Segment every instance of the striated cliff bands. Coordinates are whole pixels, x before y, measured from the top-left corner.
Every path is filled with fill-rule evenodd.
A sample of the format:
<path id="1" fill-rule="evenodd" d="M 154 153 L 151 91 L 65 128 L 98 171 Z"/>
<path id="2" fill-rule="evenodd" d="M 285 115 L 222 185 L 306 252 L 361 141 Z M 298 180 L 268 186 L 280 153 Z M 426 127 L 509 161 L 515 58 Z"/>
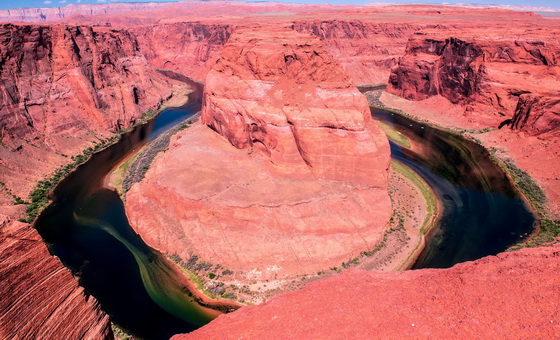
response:
<path id="1" fill-rule="evenodd" d="M 200 259 L 233 270 L 232 283 L 260 282 L 275 287 L 289 285 L 296 275 L 310 274 L 336 266 L 374 247 L 381 240 L 391 213 L 387 184 L 390 155 L 387 139 L 371 119 L 366 101 L 318 39 L 280 26 L 238 28 L 227 42 L 219 60 L 207 76 L 201 121 L 211 127 L 197 125 L 178 134 L 171 143 L 169 150 L 157 158 L 142 182 L 133 186 L 126 196 L 126 211 L 133 227 L 153 247 L 186 259 L 196 254 Z"/>
<path id="2" fill-rule="evenodd" d="M 444 38 L 436 34 L 418 34 L 409 40 L 406 51 L 396 67 L 392 71 L 389 81 L 388 92 L 414 101 L 425 100 L 431 97 L 440 96 L 452 103 L 460 105 L 464 111 L 463 116 L 482 127 L 496 127 L 511 117 L 516 123 L 513 128 L 522 128 L 536 134 L 556 129 L 554 114 L 541 119 L 544 111 L 538 108 L 548 106 L 553 107 L 560 96 L 558 91 L 560 67 L 558 63 L 560 52 L 560 46 L 553 40 L 547 40 L 547 36 L 537 39 L 528 37 L 521 40 L 485 37 L 485 38 L 472 37 L 467 34 L 465 38 Z M 514 115 L 528 116 L 534 111 L 534 117 L 526 122 L 546 121 L 554 125 L 546 128 L 542 126 L 519 124 L 520 118 L 513 118 Z M 533 111 L 529 108 L 537 97 L 543 101 Z M 528 95 L 531 99 L 531 105 L 527 104 Z"/>
<path id="3" fill-rule="evenodd" d="M 7 338 L 39 338 L 43 339 L 76 338 L 104 339 L 112 337 L 109 319 L 100 309 L 98 303 L 82 289 L 57 259 L 51 256 L 37 233 L 30 225 L 15 221 L 25 216 L 25 205 L 13 205 L 19 199 L 28 200 L 29 193 L 35 186 L 38 180 L 50 177 L 55 169 L 72 162 L 71 157 L 121 129 L 132 125 L 148 110 L 157 108 L 166 100 L 174 96 L 183 100 L 190 89 L 185 83 L 171 79 L 150 67 L 139 49 L 136 39 L 128 31 L 80 26 L 55 25 L 51 26 L 0 24 L 0 159 L 0 247 L 2 251 L 0 270 L 3 281 L 0 286 L 1 302 L 0 335 Z"/>
<path id="4" fill-rule="evenodd" d="M 328 50 L 337 60 L 352 79 L 356 85 L 385 84 L 390 73 L 391 68 L 395 66 L 402 55 L 407 41 L 411 34 L 431 25 L 406 23 L 400 24 L 385 22 L 371 22 L 367 20 L 325 20 L 321 21 L 316 20 L 294 21 L 292 28 L 299 32 L 312 34 L 320 38 Z"/>
<path id="5" fill-rule="evenodd" d="M 155 68 L 171 70 L 188 76 L 199 81 L 204 81 L 207 73 L 214 64 L 219 56 L 224 45 L 231 34 L 232 26 L 227 24 L 207 24 L 196 22 L 181 22 L 177 23 L 161 24 L 149 26 L 135 27 L 130 29 L 138 39 L 139 45 L 148 62 Z"/>
<path id="6" fill-rule="evenodd" d="M 49 173 L 55 166 L 70 161 L 66 156 L 76 154 L 93 142 L 123 128 L 130 126 L 146 111 L 156 108 L 175 93 L 185 93 L 189 90 L 186 84 L 170 79 L 151 68 L 142 54 L 134 37 L 128 31 L 64 25 L 42 26 L 5 24 L 0 27 L 0 137 L 3 143 L 0 152 L 3 159 L 11 160 L 0 164 L 1 171 L 0 180 L 16 194 L 24 198 L 30 190 L 33 182 Z"/>

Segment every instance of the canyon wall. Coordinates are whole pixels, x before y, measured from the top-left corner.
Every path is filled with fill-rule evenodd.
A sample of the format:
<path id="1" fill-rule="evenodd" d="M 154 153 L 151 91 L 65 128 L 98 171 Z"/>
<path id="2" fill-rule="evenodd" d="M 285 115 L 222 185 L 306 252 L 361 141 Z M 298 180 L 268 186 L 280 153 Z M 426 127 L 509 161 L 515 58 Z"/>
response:
<path id="1" fill-rule="evenodd" d="M 139 49 L 136 39 L 128 31 L 80 26 L 55 25 L 51 26 L 0 24 L 0 140 L 0 246 L 2 257 L 0 261 L 1 293 L 0 337 L 21 339 L 28 338 L 54 339 L 67 338 L 103 339 L 112 337 L 109 319 L 101 310 L 96 300 L 85 292 L 59 260 L 51 256 L 37 232 L 29 224 L 16 221 L 25 216 L 25 205 L 15 205 L 15 197 L 28 201 L 28 196 L 38 180 L 49 177 L 56 168 L 72 162 L 71 158 L 101 139 L 108 137 L 118 130 L 133 125 L 148 109 L 155 109 L 172 96 L 185 100 L 184 96 L 190 90 L 187 84 L 169 78 L 150 67 Z"/>
<path id="2" fill-rule="evenodd" d="M 528 249 L 484 258 L 477 261 L 464 263 L 445 270 L 428 269 L 386 273 L 351 270 L 332 278 L 310 284 L 299 291 L 285 294 L 274 299 L 265 304 L 243 308 L 233 313 L 221 316 L 206 326 L 190 334 L 174 336 L 172 340 L 221 338 L 225 339 L 252 338 L 304 338 L 339 339 L 343 338 L 372 339 L 413 338 L 417 339 L 470 338 L 556 338 L 560 336 L 560 317 L 557 302 L 560 298 L 560 246 Z"/>
<path id="3" fill-rule="evenodd" d="M 232 283 L 267 282 L 273 287 L 288 284 L 298 275 L 314 273 L 335 266 L 375 247 L 381 240 L 391 213 L 387 187 L 390 152 L 386 138 L 372 120 L 366 100 L 351 83 L 350 79 L 318 38 L 296 32 L 282 25 L 267 25 L 263 27 L 238 27 L 226 44 L 220 58 L 207 76 L 201 121 L 209 126 L 196 125 L 174 136 L 168 151 L 158 156 L 142 181 L 131 188 L 126 197 L 126 212 L 133 227 L 150 246 L 186 260 L 195 255 L 201 260 L 233 270 Z"/>
<path id="4" fill-rule="evenodd" d="M 201 82 L 205 80 L 206 75 L 219 56 L 224 45 L 231 34 L 232 26 L 227 24 L 205 24 L 197 22 L 180 22 L 174 23 L 135 27 L 128 29 L 137 37 L 140 48 L 150 64 L 155 68 L 171 70 L 188 76 Z"/>
<path id="5" fill-rule="evenodd" d="M 557 103 L 560 98 L 558 87 L 560 83 L 560 44 L 544 36 L 537 38 L 510 39 L 485 37 L 445 38 L 438 34 L 417 34 L 408 41 L 407 48 L 397 67 L 392 70 L 387 91 L 410 100 L 420 101 L 436 96 L 440 96 L 463 108 L 466 116 L 473 116 L 484 127 L 497 127 L 501 123 L 509 119 L 513 120 L 512 128 L 518 129 L 522 128 L 533 135 L 558 129 Z"/>
<path id="6" fill-rule="evenodd" d="M 142 54 L 134 37 L 128 31 L 64 25 L 42 26 L 5 24 L 0 27 L 0 137 L 2 142 L 0 157 L 6 161 L 0 163 L 0 180 L 17 196 L 26 197 L 37 179 L 42 178 L 61 164 L 70 162 L 70 156 L 80 152 L 93 142 L 123 128 L 130 126 L 150 109 L 154 109 L 174 94 L 184 95 L 189 90 L 187 84 L 170 79 L 151 68 Z"/>
<path id="7" fill-rule="evenodd" d="M 372 22 L 365 20 L 311 20 L 295 21 L 292 28 L 299 32 L 313 34 L 321 39 L 329 51 L 340 63 L 346 72 L 353 80 L 356 85 L 382 85 L 386 84 L 391 68 L 395 66 L 402 55 L 407 41 L 411 34 L 434 25 L 404 23 L 400 24 L 385 22 Z"/>

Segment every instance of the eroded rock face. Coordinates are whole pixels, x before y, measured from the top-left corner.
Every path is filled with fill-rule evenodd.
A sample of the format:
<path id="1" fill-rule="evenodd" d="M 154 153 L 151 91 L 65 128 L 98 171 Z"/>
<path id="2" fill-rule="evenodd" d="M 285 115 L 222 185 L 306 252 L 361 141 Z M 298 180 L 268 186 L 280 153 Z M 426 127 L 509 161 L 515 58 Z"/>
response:
<path id="1" fill-rule="evenodd" d="M 2 214 L 5 210 L 0 207 L 0 251 L 0 276 L 2 280 L 0 287 L 0 333 L 3 338 L 10 339 L 103 339 L 112 338 L 110 319 L 101 309 L 97 301 L 78 286 L 76 281 L 57 259 L 51 256 L 39 235 L 31 226 L 12 220 L 10 216 Z"/>
<path id="2" fill-rule="evenodd" d="M 511 128 L 515 130 L 522 130 L 534 135 L 538 135 L 548 133 L 557 133 L 560 128 L 560 93 L 555 97 L 549 97 L 530 94 L 521 94 L 511 122 Z"/>
<path id="3" fill-rule="evenodd" d="M 284 294 L 262 305 L 245 307 L 231 314 L 223 315 L 208 325 L 190 334 L 176 336 L 171 339 L 206 339 L 218 337 L 226 339 L 251 338 L 308 338 L 337 339 L 350 337 L 360 339 L 385 338 L 466 338 L 476 337 L 491 338 L 556 338 L 560 336 L 560 317 L 556 301 L 560 300 L 560 246 L 546 248 L 530 249 L 507 253 L 457 265 L 451 269 L 439 270 L 427 269 L 411 271 L 386 273 L 352 270 L 332 278 L 310 284 L 300 291 Z"/>
<path id="4" fill-rule="evenodd" d="M 207 24 L 196 22 L 178 22 L 180 23 L 161 24 L 149 26 L 131 28 L 130 31 L 134 33 L 138 40 L 141 49 L 150 64 L 156 68 L 172 70 L 204 82 L 207 74 L 218 58 L 224 45 L 231 34 L 232 26 L 225 24 Z"/>
<path id="5" fill-rule="evenodd" d="M 456 104 L 463 102 L 480 92 L 480 88 L 485 76 L 485 69 L 483 65 L 483 53 L 480 47 L 472 43 L 468 43 L 458 39 L 450 38 L 443 41 L 429 39 L 413 40 L 409 41 L 405 55 L 399 62 L 399 66 L 394 70 L 389 79 L 389 91 L 398 94 L 406 99 L 417 100 L 425 99 L 431 96 L 441 95 Z M 418 54 L 424 54 L 424 58 L 420 58 Z"/>
<path id="6" fill-rule="evenodd" d="M 386 173 L 388 158 L 387 143 L 381 132 L 372 121 L 367 101 L 353 86 L 343 70 L 317 39 L 283 28 L 271 30 L 278 35 L 260 32 L 255 29 L 239 29 L 229 41 L 216 65 L 208 75 L 205 90 L 202 121 L 227 139 L 237 148 L 261 147 L 269 156 L 274 169 L 284 174 L 298 178 L 314 178 L 381 187 L 386 187 Z"/>
<path id="7" fill-rule="evenodd" d="M 172 142 L 168 151 L 158 157 L 142 182 L 133 186 L 126 196 L 126 211 L 132 225 L 147 243 L 157 249 L 186 259 L 196 254 L 200 259 L 233 270 L 236 282 L 285 280 L 337 266 L 364 251 L 372 249 L 381 239 L 392 210 L 386 187 L 390 157 L 387 140 L 371 119 L 366 101 L 353 86 L 341 68 L 317 39 L 279 26 L 235 30 L 224 49 L 220 59 L 207 77 L 202 118 L 214 131 L 203 125 L 192 127 L 179 134 Z"/>
<path id="8" fill-rule="evenodd" d="M 35 229 L 28 224 L 15 221 L 25 216 L 25 205 L 13 205 L 14 200 L 8 192 L 26 200 L 37 180 L 50 177 L 56 168 L 72 162 L 70 157 L 79 153 L 100 138 L 109 137 L 118 129 L 130 126 L 148 109 L 156 108 L 175 93 L 185 94 L 190 88 L 183 82 L 170 79 L 149 67 L 133 36 L 126 31 L 80 26 L 56 25 L 52 26 L 0 24 L 0 167 L 0 182 L 4 183 L 0 191 L 0 276 L 2 280 L 0 287 L 0 338 L 34 338 L 47 339 L 76 338 L 103 339 L 112 337 L 109 318 L 101 310 L 95 299 L 87 294 L 57 259 L 51 256 Z"/>
<path id="9" fill-rule="evenodd" d="M 312 34 L 320 38 L 328 50 L 337 60 L 352 79 L 356 85 L 386 84 L 391 68 L 397 65 L 399 58 L 403 55 L 407 41 L 411 34 L 431 26 L 413 23 L 404 23 L 372 22 L 364 20 L 310 20 L 295 21 L 292 28 L 299 32 Z"/>
<path id="10" fill-rule="evenodd" d="M 0 162 L 0 180 L 19 196 L 26 197 L 34 180 L 40 178 L 51 172 L 56 165 L 67 162 L 61 154 L 71 155 L 81 151 L 91 142 L 109 135 L 108 131 L 115 131 L 130 126 L 146 111 L 159 105 L 175 93 L 186 93 L 189 87 L 184 83 L 170 79 L 149 67 L 133 36 L 126 31 L 87 27 L 58 25 L 52 26 L 16 25 L 6 24 L 0 26 L 0 58 L 2 66 L 0 72 L 0 137 L 3 144 L 0 148 L 1 158 L 10 162 Z"/>
<path id="11" fill-rule="evenodd" d="M 523 118 L 513 118 L 516 123 L 514 128 L 521 128 L 533 134 L 554 130 L 557 126 L 553 114 L 547 118 L 540 118 L 548 107 L 553 109 L 560 97 L 557 89 L 560 84 L 558 76 L 560 69 L 559 63 L 560 47 L 555 41 L 546 40 L 546 35 L 541 41 L 531 37 L 520 40 L 507 40 L 489 37 L 473 37 L 466 34 L 467 38 L 443 38 L 439 35 L 417 35 L 409 40 L 406 52 L 392 72 L 389 81 L 388 92 L 410 100 L 424 100 L 438 95 L 463 108 L 466 116 L 486 127 L 497 127 L 507 119 L 514 116 L 527 117 L 536 98 L 546 98 L 537 106 L 543 109 L 541 113 L 537 112 L 527 121 L 529 125 L 519 123 Z M 553 125 L 544 127 L 545 121 Z M 531 126 L 539 121 L 540 126 Z"/>

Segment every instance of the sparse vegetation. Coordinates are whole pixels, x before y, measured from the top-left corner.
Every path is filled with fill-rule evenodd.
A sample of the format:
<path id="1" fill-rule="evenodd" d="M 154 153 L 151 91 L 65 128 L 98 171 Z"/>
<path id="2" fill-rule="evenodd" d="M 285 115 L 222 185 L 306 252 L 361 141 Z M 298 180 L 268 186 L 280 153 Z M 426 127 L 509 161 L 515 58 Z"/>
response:
<path id="1" fill-rule="evenodd" d="M 132 335 L 129 334 L 125 331 L 113 323 L 111 323 L 111 328 L 116 339 L 127 340 L 132 340 L 134 339 Z"/>

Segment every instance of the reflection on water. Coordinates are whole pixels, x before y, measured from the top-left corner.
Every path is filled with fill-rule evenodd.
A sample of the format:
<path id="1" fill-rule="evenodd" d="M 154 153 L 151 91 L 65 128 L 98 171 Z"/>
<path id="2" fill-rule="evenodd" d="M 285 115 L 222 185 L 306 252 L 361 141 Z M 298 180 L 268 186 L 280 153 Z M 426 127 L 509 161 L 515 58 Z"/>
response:
<path id="1" fill-rule="evenodd" d="M 138 127 L 124 137 L 116 144 L 97 154 L 62 181 L 54 193 L 54 202 L 37 218 L 36 227 L 54 255 L 58 256 L 65 265 L 79 276 L 79 283 L 99 301 L 104 311 L 110 315 L 112 320 L 141 339 L 167 339 L 173 334 L 189 332 L 207 323 L 219 313 L 201 306 L 189 295 L 183 278 L 175 267 L 159 254 L 148 247 L 131 229 L 125 214 L 123 203 L 115 192 L 104 189 L 102 185 L 105 176 L 120 162 L 133 152 L 171 127 L 200 110 L 199 89 L 191 98 L 191 102 L 182 108 L 167 109 L 154 120 L 143 126 Z"/>
<path id="2" fill-rule="evenodd" d="M 420 174 L 429 184 L 443 205 L 443 213 L 438 225 L 427 235 L 427 244 L 413 268 L 446 268 L 458 263 L 476 259 L 501 252 L 519 241 L 532 232 L 535 219 L 501 168 L 490 160 L 490 156 L 484 148 L 457 135 L 433 128 L 396 114 L 381 110 L 372 109 L 373 117 L 393 127 L 410 139 L 412 146 L 408 149 L 391 142 L 392 157 L 400 161 Z"/>

